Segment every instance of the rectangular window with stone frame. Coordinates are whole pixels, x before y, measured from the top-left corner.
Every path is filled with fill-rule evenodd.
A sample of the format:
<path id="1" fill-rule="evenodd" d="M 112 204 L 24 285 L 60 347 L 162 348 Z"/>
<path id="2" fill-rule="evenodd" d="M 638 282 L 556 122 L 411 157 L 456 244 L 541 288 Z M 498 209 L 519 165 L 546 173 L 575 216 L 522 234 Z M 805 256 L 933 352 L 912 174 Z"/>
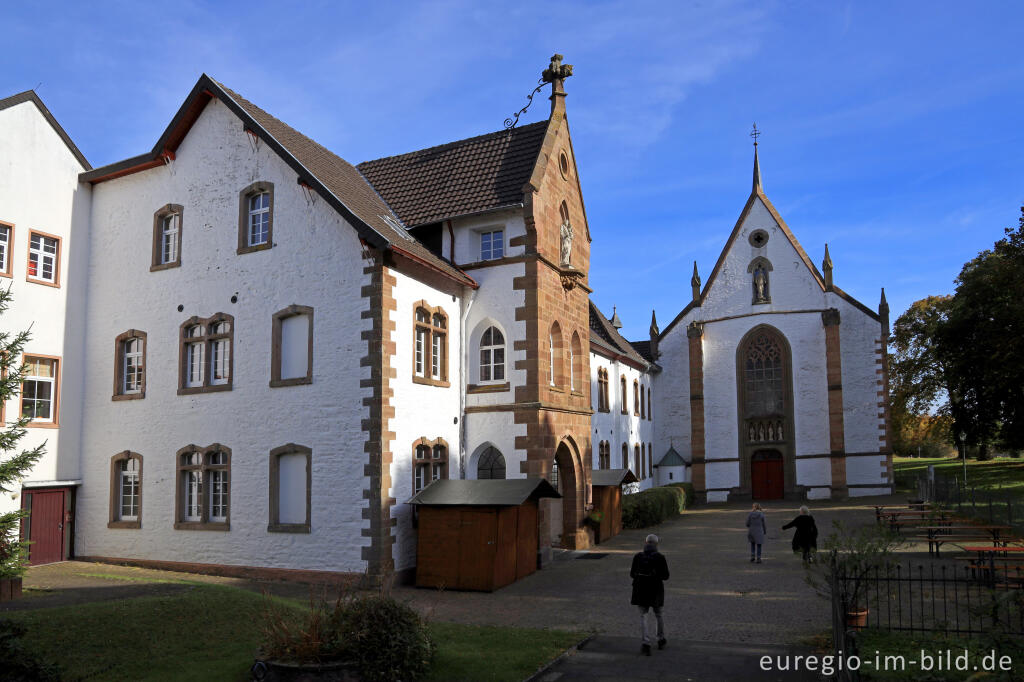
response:
<path id="1" fill-rule="evenodd" d="M 12 253 L 14 238 L 14 225 L 6 222 L 0 222 L 0 277 L 12 277 Z"/>
<path id="2" fill-rule="evenodd" d="M 111 472 L 108 528 L 140 528 L 142 515 L 142 455 L 129 451 L 125 451 L 111 457 Z"/>
<path id="3" fill-rule="evenodd" d="M 112 401 L 140 399 L 145 398 L 146 372 L 146 332 L 132 329 L 120 334 L 115 341 L 114 387 L 112 397 Z"/>
<path id="4" fill-rule="evenodd" d="M 182 225 L 183 207 L 178 204 L 168 204 L 155 212 L 153 226 L 153 239 L 151 271 L 157 271 L 181 266 Z"/>
<path id="5" fill-rule="evenodd" d="M 272 331 L 271 374 L 270 387 L 278 387 L 311 384 L 313 369 L 313 307 L 294 304 L 273 314 Z"/>
<path id="6" fill-rule="evenodd" d="M 414 331 L 413 370 L 412 378 L 414 383 L 450 387 L 448 379 L 448 317 L 441 306 L 432 307 L 425 301 L 419 301 L 414 306 L 413 327 Z"/>
<path id="7" fill-rule="evenodd" d="M 29 251 L 27 273 L 27 281 L 54 287 L 59 287 L 60 277 L 61 237 L 33 230 L 29 235 Z"/>
<path id="8" fill-rule="evenodd" d="M 256 181 L 241 191 L 239 197 L 238 244 L 236 252 L 240 255 L 273 248 L 274 209 L 274 184 L 267 181 Z"/>
<path id="9" fill-rule="evenodd" d="M 233 373 L 233 344 L 234 324 L 232 316 L 224 313 L 218 313 L 208 318 L 192 317 L 180 326 L 179 339 L 179 395 L 219 391 L 231 390 Z"/>
<path id="10" fill-rule="evenodd" d="M 20 415 L 31 420 L 27 427 L 58 428 L 60 389 L 60 358 L 55 356 L 25 355 L 24 360 L 26 371 L 22 381 L 20 400 Z"/>
<path id="11" fill-rule="evenodd" d="M 312 451 L 309 447 L 292 443 L 270 450 L 269 497 L 269 512 L 268 532 L 291 533 L 311 533 Z"/>
<path id="12" fill-rule="evenodd" d="M 427 440 L 426 438 L 422 438 L 414 443 L 413 464 L 413 494 L 417 494 L 435 480 L 448 480 L 448 443 L 443 439 Z"/>

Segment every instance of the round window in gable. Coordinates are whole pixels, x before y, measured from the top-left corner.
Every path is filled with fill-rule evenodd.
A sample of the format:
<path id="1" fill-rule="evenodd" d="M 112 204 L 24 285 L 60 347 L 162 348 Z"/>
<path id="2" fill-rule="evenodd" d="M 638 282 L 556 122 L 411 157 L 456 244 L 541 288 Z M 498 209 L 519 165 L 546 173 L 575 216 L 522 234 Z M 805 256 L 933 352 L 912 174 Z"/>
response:
<path id="1" fill-rule="evenodd" d="M 566 153 L 562 151 L 559 156 L 559 167 L 561 174 L 564 179 L 569 179 L 569 161 Z"/>
<path id="2" fill-rule="evenodd" d="M 765 230 L 757 229 L 752 232 L 749 237 L 749 241 L 751 245 L 757 248 L 760 248 L 765 246 L 769 238 L 768 234 Z"/>

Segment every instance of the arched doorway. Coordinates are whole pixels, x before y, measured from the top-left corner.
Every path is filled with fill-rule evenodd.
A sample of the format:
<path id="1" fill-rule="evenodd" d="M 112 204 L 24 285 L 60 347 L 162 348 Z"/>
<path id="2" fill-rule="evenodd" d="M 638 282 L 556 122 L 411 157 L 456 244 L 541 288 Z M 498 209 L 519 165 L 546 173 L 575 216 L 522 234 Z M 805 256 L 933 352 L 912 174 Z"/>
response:
<path id="1" fill-rule="evenodd" d="M 753 500 L 769 500 L 782 499 L 784 495 L 785 484 L 784 469 L 784 462 L 782 454 L 777 450 L 758 450 L 751 456 L 751 486 Z"/>
<path id="2" fill-rule="evenodd" d="M 552 547 L 563 547 L 563 534 L 576 532 L 574 528 L 566 528 L 567 522 L 571 522 L 576 518 L 575 507 L 577 497 L 575 493 L 577 484 L 572 453 L 567 444 L 563 442 L 557 448 L 549 471 L 548 478 L 549 483 L 562 495 L 562 499 L 547 499 L 543 500 L 548 521 L 550 543 Z"/>

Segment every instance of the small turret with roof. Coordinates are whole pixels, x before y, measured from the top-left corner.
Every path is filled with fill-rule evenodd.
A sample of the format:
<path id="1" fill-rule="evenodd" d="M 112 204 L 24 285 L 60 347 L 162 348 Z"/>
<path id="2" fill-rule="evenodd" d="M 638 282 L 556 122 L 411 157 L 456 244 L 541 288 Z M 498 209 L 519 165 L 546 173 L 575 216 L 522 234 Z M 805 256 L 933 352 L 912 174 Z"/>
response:
<path id="1" fill-rule="evenodd" d="M 652 315 L 651 324 L 649 329 L 650 341 L 649 351 L 653 359 L 656 361 L 660 354 L 658 347 L 659 330 L 655 312 L 652 308 Z"/>

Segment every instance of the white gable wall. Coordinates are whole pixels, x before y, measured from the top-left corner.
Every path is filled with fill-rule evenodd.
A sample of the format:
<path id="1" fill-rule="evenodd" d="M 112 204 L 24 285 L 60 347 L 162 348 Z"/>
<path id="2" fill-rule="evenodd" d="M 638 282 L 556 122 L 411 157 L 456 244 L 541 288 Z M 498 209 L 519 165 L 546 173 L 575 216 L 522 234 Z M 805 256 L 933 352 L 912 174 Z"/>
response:
<path id="1" fill-rule="evenodd" d="M 361 548 L 370 541 L 362 536 L 366 461 L 362 423 L 369 413 L 362 400 L 371 392 L 359 384 L 371 374 L 360 362 L 368 346 L 360 334 L 372 324 L 360 314 L 369 306 L 359 292 L 369 281 L 356 232 L 319 197 L 309 204 L 292 170 L 262 142 L 254 152 L 240 122 L 220 101 L 211 100 L 179 148 L 173 164 L 101 183 L 94 188 L 84 400 L 83 485 L 78 502 L 76 552 L 82 555 L 338 571 L 362 571 Z M 216 442 L 232 449 L 230 532 L 175 530 L 176 450 L 192 443 L 204 447 Z M 193 315 L 206 317 L 218 312 L 234 315 L 234 374 L 232 391 L 177 396 L 179 325 Z M 291 442 L 312 448 L 312 530 L 311 534 L 269 533 L 269 451 Z M 292 304 L 314 307 L 314 356 L 312 385 L 269 388 L 272 314 Z M 111 457 L 127 449 L 143 455 L 141 529 L 107 529 Z M 240 190 L 257 180 L 274 182 L 273 249 L 236 255 Z M 133 327 L 148 333 L 146 397 L 141 400 L 111 401 L 115 336 Z M 183 205 L 181 267 L 150 273 L 154 211 L 171 202 Z"/>

